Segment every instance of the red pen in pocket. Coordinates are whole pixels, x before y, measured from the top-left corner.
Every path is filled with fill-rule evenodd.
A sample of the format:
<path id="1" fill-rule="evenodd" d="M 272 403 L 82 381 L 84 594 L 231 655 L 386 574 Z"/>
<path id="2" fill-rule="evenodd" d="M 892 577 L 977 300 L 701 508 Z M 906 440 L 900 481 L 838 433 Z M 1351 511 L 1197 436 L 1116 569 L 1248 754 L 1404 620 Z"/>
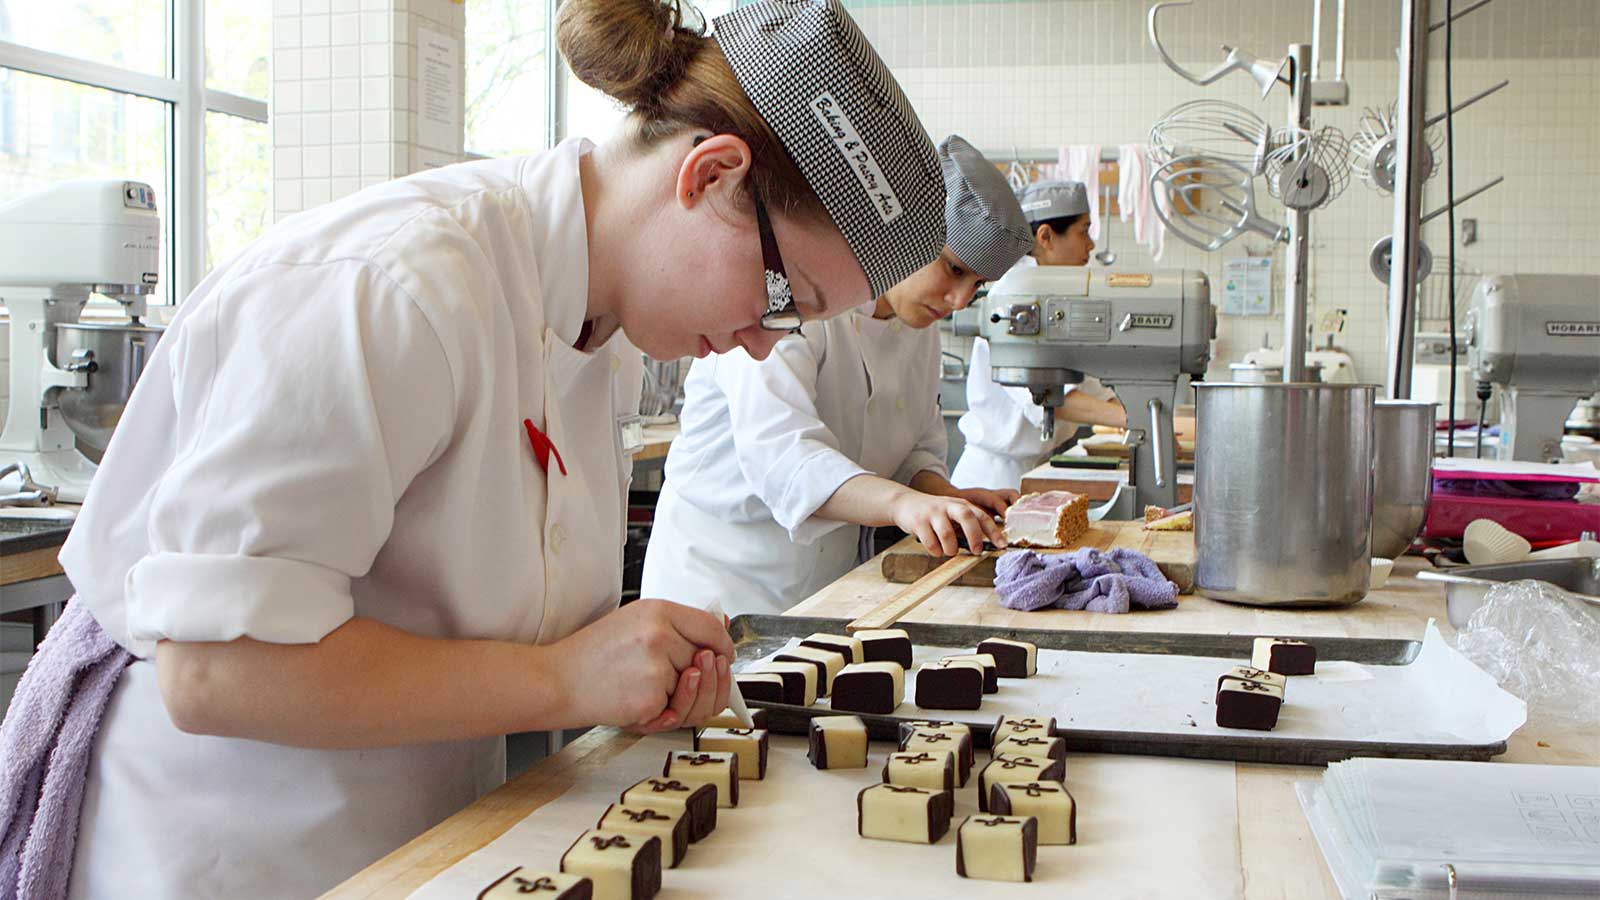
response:
<path id="1" fill-rule="evenodd" d="M 525 419 L 523 423 L 527 432 L 532 449 L 540 468 L 548 474 L 548 462 L 550 455 L 554 455 L 561 475 L 566 475 L 567 471 L 558 449 L 546 434 L 535 426 L 530 419 Z"/>

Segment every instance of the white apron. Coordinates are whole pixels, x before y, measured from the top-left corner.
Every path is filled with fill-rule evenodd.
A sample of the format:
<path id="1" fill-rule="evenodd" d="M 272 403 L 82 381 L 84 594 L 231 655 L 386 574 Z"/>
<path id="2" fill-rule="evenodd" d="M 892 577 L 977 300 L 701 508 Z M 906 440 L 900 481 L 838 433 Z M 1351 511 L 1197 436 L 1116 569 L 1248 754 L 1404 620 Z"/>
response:
<path id="1" fill-rule="evenodd" d="M 961 488 L 1019 489 L 1023 475 L 1044 461 L 1052 447 L 1041 438 L 1044 409 L 1031 401 L 1031 396 L 1024 388 L 1001 386 L 992 379 L 988 341 L 976 337 L 973 344 L 967 374 L 967 410 L 957 422 L 966 442 L 952 474 L 952 483 Z"/>
<path id="2" fill-rule="evenodd" d="M 159 639 L 314 642 L 356 614 L 425 636 L 550 643 L 615 608 L 618 601 L 629 460 L 622 450 L 617 420 L 637 411 L 642 360 L 621 334 L 590 355 L 574 350 L 587 295 L 586 239 L 577 161 L 590 145 L 573 140 L 538 156 L 449 167 L 372 189 L 287 221 L 207 280 L 186 302 L 134 394 L 61 560 L 81 597 L 112 636 L 141 656 L 118 684 L 100 731 L 88 778 L 71 888 L 74 898 L 308 897 L 323 893 L 504 780 L 503 738 L 371 750 L 324 751 L 178 733 L 165 713 L 150 655 Z M 551 437 L 568 471 L 551 458 L 548 477 L 535 461 L 521 422 L 527 418 Z"/>
<path id="3" fill-rule="evenodd" d="M 701 607 L 716 599 L 729 616 L 745 613 L 780 614 L 841 576 L 857 563 L 862 528 L 812 515 L 846 480 L 866 472 L 906 483 L 924 469 L 944 474 L 946 439 L 937 397 L 939 343 L 936 329 L 912 330 L 896 320 L 874 320 L 864 308 L 806 327 L 801 336 L 781 342 L 770 357 L 759 364 L 740 352 L 696 361 L 687 380 L 682 435 L 674 442 L 666 464 L 666 482 L 656 509 L 642 582 L 642 594 Z"/>

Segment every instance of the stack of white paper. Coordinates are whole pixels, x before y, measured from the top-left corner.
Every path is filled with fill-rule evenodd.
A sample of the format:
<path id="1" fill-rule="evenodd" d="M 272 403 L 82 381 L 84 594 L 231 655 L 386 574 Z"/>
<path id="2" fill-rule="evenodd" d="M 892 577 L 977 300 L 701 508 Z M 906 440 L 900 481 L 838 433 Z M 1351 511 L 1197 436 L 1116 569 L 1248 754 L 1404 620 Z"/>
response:
<path id="1" fill-rule="evenodd" d="M 1600 768 L 1358 758 L 1329 766 L 1322 780 L 1299 783 L 1299 798 L 1342 896 L 1351 900 L 1376 896 L 1447 897 L 1452 874 L 1461 897 L 1507 894 L 1571 893 L 1600 897 Z"/>

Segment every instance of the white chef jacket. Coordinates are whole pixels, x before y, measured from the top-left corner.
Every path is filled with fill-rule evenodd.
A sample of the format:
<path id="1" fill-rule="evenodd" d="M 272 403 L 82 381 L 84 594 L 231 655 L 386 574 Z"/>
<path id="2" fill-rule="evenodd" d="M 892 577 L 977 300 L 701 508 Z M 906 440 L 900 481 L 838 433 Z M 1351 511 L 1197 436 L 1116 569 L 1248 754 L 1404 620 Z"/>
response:
<path id="1" fill-rule="evenodd" d="M 944 475 L 947 440 L 938 405 L 939 343 L 937 329 L 910 329 L 897 319 L 874 319 L 869 304 L 827 321 L 807 323 L 799 336 L 781 341 L 767 360 L 757 362 L 741 351 L 695 361 L 686 380 L 681 435 L 674 441 L 665 464 L 665 485 L 658 502 L 642 579 L 642 594 L 702 607 L 716 599 L 727 614 L 782 612 L 847 572 L 857 561 L 861 529 L 853 524 L 819 518 L 813 514 L 849 479 L 868 472 L 906 484 L 924 469 Z"/>
<path id="2" fill-rule="evenodd" d="M 968 409 L 957 422 L 966 443 L 950 479 L 958 488 L 1019 488 L 1024 474 L 1045 462 L 1054 446 L 1069 437 L 1079 424 L 1061 421 L 1056 424 L 1056 440 L 1048 443 L 1041 438 L 1044 411 L 1025 388 L 999 385 L 993 381 L 988 341 L 975 337 L 968 365 L 966 388 Z M 1081 390 L 1099 399 L 1110 399 L 1116 396 L 1096 378 L 1086 375 L 1082 383 L 1064 386 L 1064 393 Z M 1014 268 L 1038 266 L 1036 258 L 1025 255 Z"/>
<path id="3" fill-rule="evenodd" d="M 382 185 L 288 220 L 205 280 L 183 306 L 139 382 L 60 559 L 79 596 L 111 636 L 140 657 L 120 680 L 103 720 L 88 777 L 71 887 L 73 897 L 304 897 L 318 895 L 465 805 L 504 779 L 503 738 L 359 751 L 323 751 L 180 733 L 164 711 L 152 656 L 157 640 L 314 643 L 356 615 L 429 637 L 554 642 L 618 605 L 629 458 L 623 450 L 617 419 L 637 412 L 643 359 L 620 333 L 590 354 L 573 349 L 587 311 L 587 242 L 578 163 L 593 145 L 573 139 L 540 155 L 452 166 Z M 522 425 L 525 418 L 549 435 L 567 469 L 541 470 Z"/>

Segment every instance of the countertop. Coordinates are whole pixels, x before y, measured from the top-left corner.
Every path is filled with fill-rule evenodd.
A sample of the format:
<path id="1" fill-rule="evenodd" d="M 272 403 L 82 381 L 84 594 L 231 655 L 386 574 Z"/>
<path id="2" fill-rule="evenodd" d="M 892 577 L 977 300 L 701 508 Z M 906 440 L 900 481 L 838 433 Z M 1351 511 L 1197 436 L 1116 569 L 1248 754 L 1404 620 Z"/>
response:
<path id="1" fill-rule="evenodd" d="M 990 589 L 951 587 L 912 610 L 906 621 L 1016 627 L 1163 632 L 1236 633 L 1419 639 L 1431 617 L 1448 637 L 1443 588 L 1413 577 L 1426 563 L 1415 557 L 1400 560 L 1389 584 L 1354 606 L 1328 610 L 1275 610 L 1230 605 L 1186 595 L 1177 610 L 1119 615 L 1058 611 L 1023 613 L 999 607 Z M 326 896 L 337 898 L 401 898 L 489 841 L 633 744 L 638 737 L 613 729 L 597 729 L 363 871 Z M 1240 860 L 1246 899 L 1338 897 L 1294 793 L 1294 781 L 1320 777 L 1320 768 L 1236 763 L 1235 768 Z M 1600 724 L 1583 730 L 1527 727 L 1510 737 L 1508 752 L 1496 761 L 1553 764 L 1600 765 Z M 879 560 L 873 558 L 790 611 L 795 615 L 853 618 L 882 602 L 904 586 L 886 583 L 879 573 Z M 1130 891 L 1137 889 L 1137 866 L 1129 866 Z"/>
<path id="2" fill-rule="evenodd" d="M 56 556 L 71 530 L 72 522 L 43 517 L 49 513 L 41 509 L 37 517 L 16 518 L 11 515 L 0 516 L 0 586 L 61 574 L 62 570 Z"/>
<path id="3" fill-rule="evenodd" d="M 59 548 L 65 541 L 73 523 L 51 520 L 0 518 L 0 556 L 9 556 L 45 548 Z"/>

